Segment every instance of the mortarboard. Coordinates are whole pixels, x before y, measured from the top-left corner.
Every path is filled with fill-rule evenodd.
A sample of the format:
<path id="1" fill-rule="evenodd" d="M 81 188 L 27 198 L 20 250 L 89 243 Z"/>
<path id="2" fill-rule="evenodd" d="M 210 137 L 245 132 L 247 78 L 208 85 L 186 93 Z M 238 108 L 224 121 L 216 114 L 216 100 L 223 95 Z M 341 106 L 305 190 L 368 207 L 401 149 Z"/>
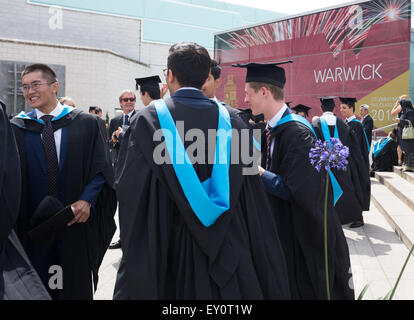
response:
<path id="1" fill-rule="evenodd" d="M 64 207 L 62 203 L 57 198 L 50 196 L 46 196 L 40 203 L 36 209 L 30 221 L 30 222 L 33 227 L 28 233 L 32 240 L 37 243 L 48 242 L 50 243 L 53 240 L 55 233 L 64 228 L 74 217 L 73 213 L 70 206 Z"/>
<path id="2" fill-rule="evenodd" d="M 302 104 L 299 104 L 292 108 L 292 109 L 296 111 L 297 112 L 304 112 L 307 118 L 309 116 L 308 112 L 311 108 Z"/>
<path id="3" fill-rule="evenodd" d="M 141 78 L 135 78 L 136 84 L 136 89 L 137 91 L 139 86 L 146 88 L 150 87 L 151 88 L 158 88 L 159 90 L 159 83 L 161 83 L 161 80 L 159 76 L 157 75 L 155 76 L 153 76 Z"/>
<path id="4" fill-rule="evenodd" d="M 247 68 L 246 78 L 245 82 L 261 82 L 271 84 L 283 89 L 286 82 L 285 70 L 277 65 L 279 65 L 290 63 L 294 62 L 290 60 L 286 61 L 277 63 L 257 63 L 235 64 L 231 65 L 234 67 Z"/>
<path id="5" fill-rule="evenodd" d="M 334 99 L 338 97 L 335 96 L 329 96 L 325 97 L 321 97 L 319 98 L 322 106 L 325 107 L 335 107 L 335 103 Z"/>
<path id="6" fill-rule="evenodd" d="M 264 114 L 262 113 L 260 114 L 254 115 L 252 116 L 252 120 L 256 123 L 264 122 L 265 121 L 264 116 Z"/>
<path id="7" fill-rule="evenodd" d="M 98 107 L 94 106 L 90 106 L 89 108 L 89 112 L 94 111 L 96 111 L 94 110 Z"/>
<path id="8" fill-rule="evenodd" d="M 355 107 L 355 102 L 357 102 L 357 99 L 353 97 L 339 97 L 339 98 L 341 102 L 342 103 L 352 107 Z"/>

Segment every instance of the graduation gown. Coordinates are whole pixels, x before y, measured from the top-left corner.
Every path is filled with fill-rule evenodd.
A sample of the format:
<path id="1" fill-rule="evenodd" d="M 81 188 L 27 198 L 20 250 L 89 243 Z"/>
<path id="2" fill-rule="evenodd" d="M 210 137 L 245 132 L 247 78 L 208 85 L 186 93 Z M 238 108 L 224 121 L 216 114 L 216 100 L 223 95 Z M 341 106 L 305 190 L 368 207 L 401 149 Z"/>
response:
<path id="1" fill-rule="evenodd" d="M 39 277 L 29 260 L 16 235 L 12 229 L 17 218 L 20 202 L 21 182 L 19 157 L 12 130 L 9 123 L 7 115 L 0 105 L 0 300 L 46 300 L 50 298 Z"/>
<path id="2" fill-rule="evenodd" d="M 348 159 L 347 171 L 341 171 L 334 170 L 333 173 L 337 180 L 343 192 L 342 196 L 338 200 L 334 208 L 342 224 L 346 224 L 358 220 L 362 220 L 362 212 L 366 207 L 365 196 L 369 181 L 368 179 L 362 179 L 359 177 L 366 177 L 365 167 L 360 165 L 364 162 L 360 149 L 354 146 L 358 146 L 358 142 L 355 140 L 355 136 L 351 135 L 349 127 L 341 120 L 337 118 L 336 123 L 339 138 L 342 144 L 348 147 L 350 151 Z M 320 119 L 319 118 L 312 123 L 318 139 L 324 140 L 321 127 Z M 330 136 L 334 138 L 335 126 L 329 126 Z"/>
<path id="3" fill-rule="evenodd" d="M 44 155 L 40 136 L 44 125 L 27 116 L 23 118 L 15 117 L 12 121 L 20 156 L 22 181 L 22 199 L 19 217 L 16 226 L 17 233 L 33 264 L 45 285 L 48 286 L 48 279 L 53 275 L 49 273 L 50 266 L 57 265 L 61 267 L 63 272 L 63 289 L 48 290 L 53 299 L 92 299 L 92 280 L 96 290 L 98 278 L 98 269 L 115 230 L 114 216 L 116 209 L 116 196 L 112 187 L 113 183 L 113 173 L 104 141 L 99 129 L 97 118 L 79 110 L 75 109 L 52 123 L 54 130 L 62 129 L 62 137 L 59 168 L 59 199 L 65 207 L 79 200 L 86 186 L 98 175 L 103 175 L 105 182 L 90 211 L 90 215 L 86 223 L 75 223 L 71 227 L 67 227 L 58 234 L 50 246 L 40 245 L 35 244 L 28 236 L 28 231 L 33 227 L 30 222 L 30 218 L 41 201 L 48 194 Z"/>
<path id="4" fill-rule="evenodd" d="M 383 137 L 376 142 L 374 146 L 373 161 L 371 167 L 372 172 L 379 171 L 384 171 L 393 172 L 393 166 L 396 166 L 398 164 L 397 143 L 393 139 L 389 138 Z M 378 147 L 378 153 L 375 152 Z"/>
<path id="5" fill-rule="evenodd" d="M 363 191 L 363 211 L 369 211 L 370 204 L 371 190 L 371 185 L 369 171 L 370 167 L 369 160 L 369 148 L 367 143 L 367 139 L 362 125 L 360 121 L 356 119 L 347 123 L 347 124 L 351 130 L 351 134 L 353 137 L 353 145 L 350 151 L 352 153 L 354 149 L 359 149 L 362 156 L 362 161 L 358 164 L 360 167 L 360 171 L 359 180 L 361 181 L 360 185 L 364 186 Z"/>
<path id="6" fill-rule="evenodd" d="M 229 169 L 230 183 L 230 209 L 222 214 L 213 225 L 206 227 L 198 219 L 188 203 L 171 164 L 155 165 L 152 152 L 161 143 L 153 139 L 154 132 L 160 128 L 155 108 L 152 103 L 135 117 L 121 144 L 120 156 L 116 169 L 116 187 L 119 203 L 121 240 L 123 254 L 115 288 L 114 299 L 289 299 L 289 293 L 286 266 L 276 227 L 258 175 L 242 175 L 243 164 L 231 164 Z M 184 132 L 196 128 L 201 129 L 207 138 L 209 129 L 217 129 L 218 113 L 217 106 L 208 100 L 199 90 L 182 90 L 166 101 L 174 121 L 184 121 Z M 212 166 L 198 161 L 193 166 L 198 176 L 202 182 L 210 177 Z M 233 129 L 247 128 L 234 109 L 228 108 Z M 238 146 L 236 140 L 232 140 L 232 148 Z M 186 148 L 192 143 L 183 140 Z M 208 151 L 206 146 L 206 160 Z M 125 153 L 122 148 L 127 148 Z"/>
<path id="7" fill-rule="evenodd" d="M 291 121 L 274 128 L 271 132 L 271 138 L 274 142 L 273 152 L 271 158 L 270 172 L 281 176 L 290 193 L 290 200 L 284 200 L 269 192 L 268 196 L 278 228 L 281 241 L 286 256 L 292 299 L 311 300 L 327 298 L 326 289 L 324 247 L 324 212 L 325 174 L 312 167 L 309 158 L 309 151 L 314 145 L 316 138 L 309 128 L 301 123 L 295 121 Z M 354 299 L 354 292 L 349 286 L 351 274 L 349 254 L 347 244 L 339 218 L 334 212 L 332 201 L 328 201 L 328 250 L 330 291 L 332 299 Z M 262 167 L 265 168 L 267 147 L 265 136 L 262 140 Z M 292 112 L 288 108 L 282 116 L 286 116 Z"/>

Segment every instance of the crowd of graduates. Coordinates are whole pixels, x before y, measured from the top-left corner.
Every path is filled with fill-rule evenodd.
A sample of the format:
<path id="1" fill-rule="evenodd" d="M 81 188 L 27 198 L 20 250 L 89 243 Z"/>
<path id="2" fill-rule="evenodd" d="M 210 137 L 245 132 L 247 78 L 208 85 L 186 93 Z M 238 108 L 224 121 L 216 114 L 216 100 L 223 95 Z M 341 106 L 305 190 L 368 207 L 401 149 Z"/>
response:
<path id="1" fill-rule="evenodd" d="M 290 108 L 285 101 L 284 89 L 286 78 L 282 63 L 252 63 L 233 65 L 239 68 L 246 68 L 245 99 L 249 111 L 235 109 L 215 97 L 215 89 L 220 86 L 220 67 L 210 57 L 206 49 L 194 43 L 178 43 L 170 47 L 165 74 L 167 85 L 160 92 L 158 76 L 138 80 L 146 107 L 139 111 L 134 110 L 135 93 L 127 89 L 118 98 L 125 113 L 110 122 L 109 149 L 98 118 L 56 100 L 59 83 L 53 70 L 45 64 L 28 65 L 22 73 L 22 88 L 25 99 L 33 111 L 15 116 L 9 124 L 4 103 L 0 109 L 0 232 L 0 299 L 92 299 L 98 283 L 99 268 L 115 230 L 114 215 L 118 207 L 122 255 L 114 292 L 114 299 L 354 299 L 349 251 L 342 226 L 349 223 L 354 228 L 363 226 L 363 213 L 370 207 L 370 171 L 369 156 L 371 133 L 367 135 L 361 122 L 354 114 L 356 99 L 352 97 L 321 97 L 321 114 L 309 122 L 306 118 L 309 108 L 302 104 Z M 349 149 L 346 171 L 332 170 L 327 206 L 327 248 L 324 248 L 324 193 L 327 177 L 310 163 L 309 154 L 317 140 L 326 141 L 336 138 Z M 247 146 L 240 146 L 237 156 L 246 148 L 261 151 L 260 162 L 231 162 L 230 151 L 236 143 L 233 134 L 244 130 L 251 133 Z M 194 128 L 204 133 L 203 149 L 190 152 L 192 141 L 183 138 Z M 159 164 L 153 157 L 159 149 L 170 162 Z M 198 161 L 201 152 L 208 160 L 212 155 L 217 161 L 206 163 Z M 227 133 L 223 139 L 209 133 L 211 129 Z M 336 117 L 337 101 L 343 120 Z M 260 129 L 261 137 L 255 136 L 252 129 Z M 162 100 L 167 88 L 171 97 Z M 183 122 L 183 133 L 176 129 Z M 244 173 L 253 167 L 255 174 Z M 207 139 L 214 139 L 213 149 Z M 185 163 L 177 160 L 182 155 Z"/>

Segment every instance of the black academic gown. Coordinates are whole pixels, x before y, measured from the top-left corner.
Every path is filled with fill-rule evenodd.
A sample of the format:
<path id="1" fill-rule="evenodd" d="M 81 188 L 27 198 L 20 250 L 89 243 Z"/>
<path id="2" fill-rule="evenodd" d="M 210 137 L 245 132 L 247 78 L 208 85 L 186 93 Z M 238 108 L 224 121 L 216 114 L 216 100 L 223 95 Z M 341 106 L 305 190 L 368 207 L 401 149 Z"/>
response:
<path id="1" fill-rule="evenodd" d="M 156 165 L 153 159 L 153 150 L 161 142 L 153 141 L 154 132 L 160 128 L 154 105 L 150 104 L 136 116 L 125 136 L 121 148 L 126 147 L 128 152 L 120 152 L 120 158 L 116 168 L 116 186 L 120 211 L 128 214 L 120 215 L 122 249 L 123 255 L 115 288 L 114 299 L 289 299 L 289 293 L 286 266 L 276 227 L 258 175 L 242 175 L 242 164 L 230 165 L 230 209 L 221 215 L 212 226 L 206 227 L 198 220 L 185 197 L 172 166 L 168 164 Z M 200 92 L 193 90 L 184 90 L 166 101 L 174 121 L 184 121 L 186 133 L 190 128 L 200 128 L 208 137 L 208 129 L 217 129 L 218 113 L 217 106 L 213 104 Z M 211 165 L 196 163 L 193 167 L 202 182 L 211 175 Z M 228 108 L 233 129 L 247 128 L 234 109 Z M 176 96 L 188 95 L 188 105 L 181 104 Z M 208 107 L 193 107 L 200 102 Z M 238 145 L 233 140 L 232 147 Z M 185 147 L 192 143 L 187 141 Z"/>
<path id="2" fill-rule="evenodd" d="M 293 120 L 277 127 L 271 132 L 271 140 L 274 140 L 274 147 L 271 159 L 270 171 L 281 176 L 290 193 L 290 201 L 283 200 L 267 192 L 278 228 L 281 241 L 286 257 L 292 298 L 303 300 L 327 299 L 326 291 L 324 245 L 324 212 L 325 174 L 317 171 L 311 164 L 309 158 L 309 150 L 314 146 L 316 139 L 313 133 L 304 125 Z M 328 201 L 328 248 L 330 289 L 331 299 L 354 299 L 354 292 L 349 285 L 351 276 L 350 261 L 347 243 L 338 216 L 334 214 L 333 203 Z M 262 167 L 265 168 L 266 155 L 267 149 L 265 136 L 262 140 Z M 283 116 L 289 114 L 291 110 L 286 110 Z"/>
<path id="3" fill-rule="evenodd" d="M 105 179 L 105 183 L 98 196 L 86 223 L 76 223 L 70 227 L 66 227 L 62 232 L 57 235 L 50 246 L 43 245 L 37 245 L 28 237 L 28 231 L 33 227 L 30 223 L 30 218 L 37 206 L 47 194 L 47 184 L 44 173 L 39 168 L 45 165 L 37 155 L 27 156 L 27 141 L 40 141 L 35 135 L 40 135 L 44 126 L 35 121 L 15 118 L 12 121 L 20 156 L 22 180 L 22 203 L 18 220 L 16 226 L 17 233 L 32 262 L 46 287 L 50 276 L 48 268 L 52 265 L 62 266 L 63 274 L 63 289 L 48 290 L 53 299 L 93 299 L 92 281 L 96 290 L 98 278 L 98 270 L 115 230 L 114 216 L 116 209 L 116 197 L 113 188 L 113 172 L 103 138 L 99 131 L 99 127 L 96 117 L 75 109 L 67 115 L 56 121 L 52 122 L 54 130 L 62 129 L 62 147 L 65 139 L 66 150 L 61 152 L 59 180 L 60 201 L 66 206 L 78 201 L 86 185 L 98 174 L 102 174 Z M 35 179 L 28 179 L 28 177 L 39 177 Z"/>
<path id="4" fill-rule="evenodd" d="M 18 238 L 12 229 L 19 213 L 21 187 L 20 164 L 18 152 L 15 142 L 14 136 L 5 112 L 0 105 L 0 300 L 47 300 L 51 298 L 44 287 L 39 277 L 28 258 Z"/>
<path id="5" fill-rule="evenodd" d="M 351 134 L 353 137 L 353 144 L 350 150 L 352 155 L 354 148 L 359 150 L 362 156 L 362 161 L 357 165 L 361 167 L 359 169 L 360 174 L 359 175 L 360 185 L 363 186 L 363 211 L 369 211 L 370 206 L 371 188 L 370 176 L 369 172 L 370 168 L 369 159 L 369 151 L 362 124 L 356 121 L 351 121 L 347 123 L 351 130 Z"/>
<path id="6" fill-rule="evenodd" d="M 342 189 L 343 193 L 337 202 L 334 208 L 342 224 L 350 223 L 358 220 L 362 220 L 362 212 L 366 205 L 365 202 L 366 200 L 364 196 L 368 187 L 369 181 L 368 179 L 360 179 L 360 177 L 365 177 L 366 174 L 365 167 L 360 165 L 363 161 L 362 155 L 359 148 L 354 147 L 358 145 L 354 135 L 351 135 L 349 127 L 341 120 L 337 118 L 336 125 L 337 125 L 339 138 L 342 144 L 348 147 L 350 151 L 348 159 L 347 171 L 341 171 L 334 170 L 333 173 Z M 312 124 L 313 127 L 318 138 L 324 141 L 321 128 L 320 120 L 318 117 Z M 329 128 L 331 137 L 333 137 L 335 128 L 334 126 L 328 126 Z"/>
<path id="7" fill-rule="evenodd" d="M 377 171 L 382 172 L 380 171 L 384 171 L 393 172 L 393 166 L 399 165 L 398 164 L 397 143 L 391 139 L 381 150 L 376 156 L 373 153 L 373 161 L 371 167 L 372 175 Z M 387 138 L 382 138 L 376 143 L 382 143 Z"/>

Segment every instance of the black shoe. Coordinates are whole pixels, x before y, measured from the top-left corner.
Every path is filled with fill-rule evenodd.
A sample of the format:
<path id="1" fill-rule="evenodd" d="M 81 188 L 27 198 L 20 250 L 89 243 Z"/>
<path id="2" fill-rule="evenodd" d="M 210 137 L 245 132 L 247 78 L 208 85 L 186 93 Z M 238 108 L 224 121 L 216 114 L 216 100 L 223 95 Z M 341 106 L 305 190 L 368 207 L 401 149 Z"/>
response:
<path id="1" fill-rule="evenodd" d="M 112 243 L 109 245 L 109 249 L 117 249 L 121 248 L 121 240 L 117 240 L 119 241 Z"/>
<path id="2" fill-rule="evenodd" d="M 351 223 L 350 228 L 356 228 L 360 227 L 364 225 L 364 221 L 363 220 L 359 220 L 357 221 L 353 221 L 355 222 Z"/>

